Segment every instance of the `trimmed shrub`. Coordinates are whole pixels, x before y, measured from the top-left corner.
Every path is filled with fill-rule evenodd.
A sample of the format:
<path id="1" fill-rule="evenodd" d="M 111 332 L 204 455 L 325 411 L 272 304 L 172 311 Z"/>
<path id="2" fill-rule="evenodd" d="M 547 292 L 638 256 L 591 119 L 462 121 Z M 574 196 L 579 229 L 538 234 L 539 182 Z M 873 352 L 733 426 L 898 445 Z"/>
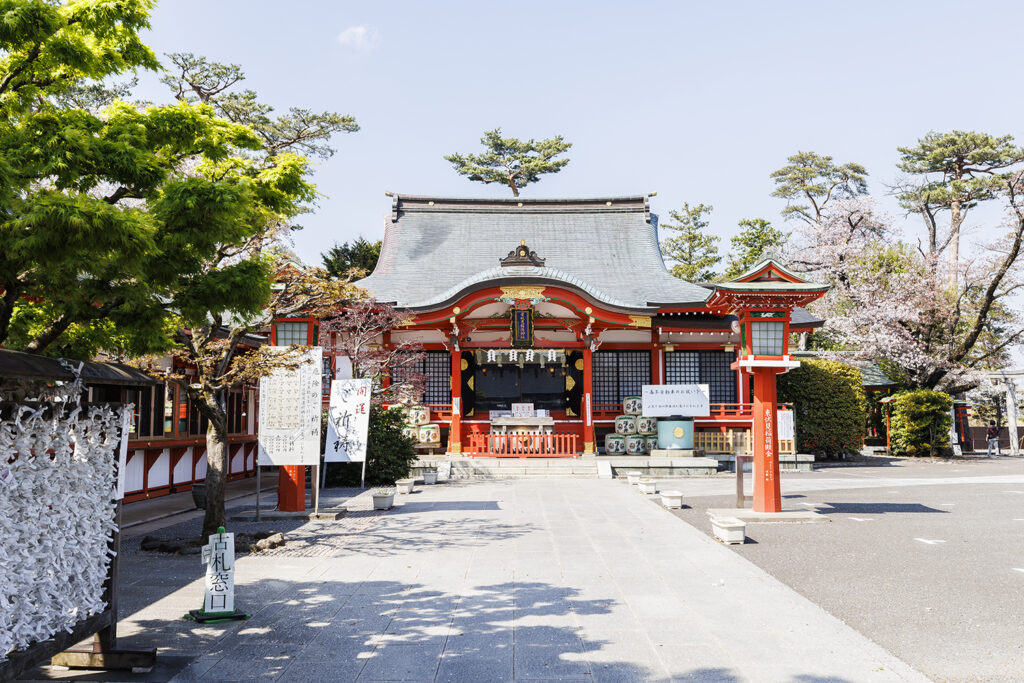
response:
<path id="1" fill-rule="evenodd" d="M 417 458 L 413 440 L 403 435 L 402 430 L 405 423 L 405 415 L 399 410 L 389 410 L 373 407 L 370 414 L 367 447 L 366 478 L 366 486 L 393 486 L 396 480 L 408 477 Z M 327 486 L 359 486 L 362 463 L 327 463 L 326 478 Z"/>
<path id="2" fill-rule="evenodd" d="M 842 454 L 859 452 L 862 445 L 866 419 L 866 401 L 859 369 L 835 361 L 816 359 L 804 359 L 799 367 L 778 378 L 779 401 L 793 403 L 798 450 L 832 457 Z"/>
<path id="3" fill-rule="evenodd" d="M 950 439 L 952 397 L 942 392 L 921 389 L 897 394 L 895 399 L 891 402 L 892 409 L 890 443 L 892 453 L 896 455 L 919 456 L 946 456 L 951 452 Z"/>

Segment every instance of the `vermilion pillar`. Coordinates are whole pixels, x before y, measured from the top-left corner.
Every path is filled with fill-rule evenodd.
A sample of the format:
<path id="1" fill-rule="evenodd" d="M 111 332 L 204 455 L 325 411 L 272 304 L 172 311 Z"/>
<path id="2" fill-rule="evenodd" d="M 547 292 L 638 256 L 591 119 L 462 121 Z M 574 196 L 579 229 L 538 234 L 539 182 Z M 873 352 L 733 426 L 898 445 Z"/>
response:
<path id="1" fill-rule="evenodd" d="M 583 395 L 581 404 L 584 426 L 584 437 L 583 454 L 596 454 L 593 419 L 592 415 L 593 411 L 592 401 L 593 387 L 592 357 L 593 353 L 588 344 L 583 351 Z"/>
<path id="2" fill-rule="evenodd" d="M 305 510 L 305 466 L 299 465 L 295 466 L 283 466 L 279 468 L 278 493 L 278 510 L 283 511 L 293 511 L 300 512 Z"/>
<path id="3" fill-rule="evenodd" d="M 462 362 L 461 353 L 452 347 L 451 352 L 451 376 L 450 380 L 452 408 L 452 414 L 450 423 L 448 453 L 461 454 L 461 388 Z"/>
<path id="4" fill-rule="evenodd" d="M 754 377 L 753 422 L 752 436 L 753 440 L 753 509 L 757 512 L 778 512 L 782 510 L 778 460 L 776 374 L 780 370 L 769 367 L 756 367 L 751 370 Z"/>
<path id="5" fill-rule="evenodd" d="M 657 329 L 653 329 L 651 335 L 652 339 L 651 358 L 651 385 L 662 385 L 662 350 L 659 345 L 659 335 Z"/>

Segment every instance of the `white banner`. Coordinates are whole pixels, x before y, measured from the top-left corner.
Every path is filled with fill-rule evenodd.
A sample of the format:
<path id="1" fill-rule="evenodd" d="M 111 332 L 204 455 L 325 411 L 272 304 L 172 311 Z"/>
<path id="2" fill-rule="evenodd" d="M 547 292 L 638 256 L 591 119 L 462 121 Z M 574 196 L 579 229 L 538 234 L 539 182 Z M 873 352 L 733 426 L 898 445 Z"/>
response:
<path id="1" fill-rule="evenodd" d="M 338 379 L 332 382 L 324 458 L 324 462 L 364 462 L 366 458 L 366 445 L 368 434 L 371 386 L 371 379 Z"/>
<path id="2" fill-rule="evenodd" d="M 777 410 L 777 432 L 779 440 L 791 440 L 795 438 L 794 431 L 793 410 Z"/>
<path id="3" fill-rule="evenodd" d="M 642 389 L 643 415 L 653 417 L 669 417 L 673 416 L 688 417 L 704 417 L 710 415 L 709 400 L 709 384 L 669 384 L 667 385 L 644 385 Z"/>
<path id="4" fill-rule="evenodd" d="M 318 465 L 320 454 L 320 422 L 322 397 L 322 348 L 317 347 L 309 350 L 295 369 L 279 369 L 260 379 L 258 440 L 259 446 L 259 465 Z M 272 347 L 283 351 L 289 347 Z"/>

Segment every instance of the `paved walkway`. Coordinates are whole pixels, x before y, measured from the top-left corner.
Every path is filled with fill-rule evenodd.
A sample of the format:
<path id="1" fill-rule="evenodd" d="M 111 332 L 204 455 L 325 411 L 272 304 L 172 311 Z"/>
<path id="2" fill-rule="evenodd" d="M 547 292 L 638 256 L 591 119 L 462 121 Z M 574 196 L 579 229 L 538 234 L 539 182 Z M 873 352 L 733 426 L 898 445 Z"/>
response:
<path id="1" fill-rule="evenodd" d="M 337 522 L 309 522 L 300 531 L 317 531 L 322 552 L 313 558 L 307 541 L 290 552 L 287 545 L 268 556 L 247 556 L 237 562 L 238 606 L 254 614 L 248 622 L 200 626 L 179 618 L 201 598 L 200 565 L 196 557 L 164 559 L 147 553 L 123 558 L 122 645 L 159 645 L 163 666 L 149 680 L 240 680 L 262 678 L 297 681 L 353 680 L 492 681 L 553 679 L 611 681 L 921 681 L 927 679 L 736 554 L 643 497 L 623 481 L 522 479 L 451 483 L 419 488 L 388 513 L 369 512 L 365 494 L 351 502 L 359 512 Z"/>

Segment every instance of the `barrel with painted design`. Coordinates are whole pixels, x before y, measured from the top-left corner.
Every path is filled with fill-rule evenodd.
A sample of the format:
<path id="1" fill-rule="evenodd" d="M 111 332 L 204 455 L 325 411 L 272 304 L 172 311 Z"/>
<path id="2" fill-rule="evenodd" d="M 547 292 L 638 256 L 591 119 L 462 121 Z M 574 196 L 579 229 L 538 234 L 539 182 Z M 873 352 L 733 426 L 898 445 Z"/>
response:
<path id="1" fill-rule="evenodd" d="M 625 454 L 625 438 L 623 435 L 615 434 L 607 434 L 605 437 L 605 453 L 610 455 L 617 454 Z"/>

